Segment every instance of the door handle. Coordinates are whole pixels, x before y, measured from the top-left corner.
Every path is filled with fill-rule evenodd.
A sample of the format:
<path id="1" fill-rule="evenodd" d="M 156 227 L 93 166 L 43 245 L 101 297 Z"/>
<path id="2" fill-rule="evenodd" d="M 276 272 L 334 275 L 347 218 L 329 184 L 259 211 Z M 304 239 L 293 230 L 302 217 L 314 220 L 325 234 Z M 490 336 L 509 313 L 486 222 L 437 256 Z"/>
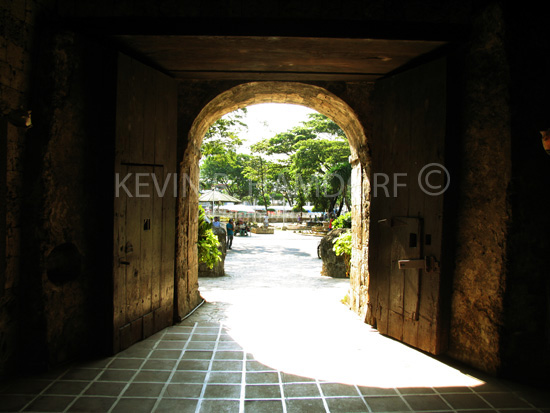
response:
<path id="1" fill-rule="evenodd" d="M 439 271 L 439 264 L 433 256 L 428 256 L 423 259 L 410 259 L 398 260 L 398 268 L 402 270 L 411 269 L 419 269 L 423 270 L 428 273 L 433 272 Z"/>
<path id="2" fill-rule="evenodd" d="M 130 265 L 130 262 L 128 261 L 124 261 L 121 259 L 119 259 L 119 265 Z"/>

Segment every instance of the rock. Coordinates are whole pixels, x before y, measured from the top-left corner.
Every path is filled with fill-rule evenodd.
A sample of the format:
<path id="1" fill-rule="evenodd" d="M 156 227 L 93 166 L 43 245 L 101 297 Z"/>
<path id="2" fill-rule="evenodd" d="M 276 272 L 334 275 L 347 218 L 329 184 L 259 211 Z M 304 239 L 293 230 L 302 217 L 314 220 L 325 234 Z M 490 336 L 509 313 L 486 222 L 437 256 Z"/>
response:
<path id="1" fill-rule="evenodd" d="M 220 243 L 218 247 L 222 254 L 221 260 L 211 269 L 204 263 L 199 263 L 198 276 L 201 277 L 220 277 L 225 275 L 224 265 L 226 254 L 227 249 L 226 245 L 227 243 L 227 239 L 226 230 L 220 227 L 218 228 L 212 228 L 214 235 L 216 235 Z"/>
<path id="2" fill-rule="evenodd" d="M 331 231 L 321 239 L 320 246 L 322 262 L 322 266 L 321 275 L 328 276 L 335 278 L 347 278 L 345 258 L 343 255 L 337 256 L 333 249 L 333 241 L 343 233 L 350 230 L 344 229 L 335 229 Z"/>

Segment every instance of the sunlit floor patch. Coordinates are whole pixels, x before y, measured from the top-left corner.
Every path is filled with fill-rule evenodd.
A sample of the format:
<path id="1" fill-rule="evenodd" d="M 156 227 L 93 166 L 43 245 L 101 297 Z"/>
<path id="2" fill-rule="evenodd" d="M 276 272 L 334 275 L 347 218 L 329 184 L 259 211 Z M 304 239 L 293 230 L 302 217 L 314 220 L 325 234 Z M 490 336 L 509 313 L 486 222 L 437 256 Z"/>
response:
<path id="1" fill-rule="evenodd" d="M 420 352 L 379 334 L 375 330 L 364 324 L 338 300 L 342 290 L 338 288 L 321 291 L 291 290 L 284 288 L 265 289 L 247 289 L 239 291 L 212 293 L 207 299 L 214 301 L 222 300 L 229 305 L 224 323 L 229 333 L 247 352 L 252 353 L 257 360 L 275 369 L 298 375 L 324 380 L 365 386 L 388 387 L 453 387 L 460 386 L 473 387 L 484 383 Z"/>

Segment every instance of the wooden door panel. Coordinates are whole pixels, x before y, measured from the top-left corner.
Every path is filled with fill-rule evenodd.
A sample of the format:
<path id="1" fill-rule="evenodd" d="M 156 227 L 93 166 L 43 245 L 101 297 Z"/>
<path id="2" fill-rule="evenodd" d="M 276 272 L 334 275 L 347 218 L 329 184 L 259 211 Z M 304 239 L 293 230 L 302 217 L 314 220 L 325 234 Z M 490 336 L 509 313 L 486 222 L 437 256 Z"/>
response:
<path id="1" fill-rule="evenodd" d="M 446 127 L 446 62 L 442 59 L 378 81 L 375 86 L 374 101 L 375 105 L 372 142 L 373 195 L 371 205 L 371 244 L 369 256 L 369 292 L 370 300 L 367 321 L 377 327 L 380 332 L 434 354 L 441 352 L 445 346 L 440 337 L 443 322 L 440 318 L 440 306 L 449 304 L 441 302 L 440 296 L 441 274 L 438 267 L 427 269 L 419 268 L 399 269 L 398 262 L 403 259 L 416 260 L 420 267 L 425 257 L 432 257 L 437 263 L 441 258 L 443 201 L 444 191 L 440 194 L 431 193 L 422 178 L 428 164 L 440 169 L 429 176 L 429 183 L 433 188 L 445 184 L 444 160 L 443 156 Z M 388 180 L 387 193 L 376 187 L 376 178 L 382 176 Z"/>
<path id="2" fill-rule="evenodd" d="M 173 323 L 174 297 L 175 217 L 174 185 L 164 185 L 170 179 L 175 180 L 176 164 L 177 86 L 171 78 L 120 53 L 118 63 L 118 68 L 115 164 L 118 185 L 115 198 L 113 294 L 113 351 L 117 352 Z"/>

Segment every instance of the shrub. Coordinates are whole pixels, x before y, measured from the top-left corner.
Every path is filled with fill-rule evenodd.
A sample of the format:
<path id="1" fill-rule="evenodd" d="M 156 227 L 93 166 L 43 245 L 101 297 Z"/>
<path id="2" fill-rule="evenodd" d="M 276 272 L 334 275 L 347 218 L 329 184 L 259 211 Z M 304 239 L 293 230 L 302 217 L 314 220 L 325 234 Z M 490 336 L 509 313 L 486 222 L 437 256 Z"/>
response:
<path id="1" fill-rule="evenodd" d="M 218 239 L 214 234 L 212 230 L 211 225 L 206 219 L 206 216 L 203 208 L 199 204 L 198 234 L 198 257 L 199 263 L 205 263 L 211 270 L 215 264 L 221 260 L 222 253 L 218 248 L 219 243 Z"/>
<path id="2" fill-rule="evenodd" d="M 333 240 L 333 250 L 337 256 L 343 255 L 346 267 L 346 276 L 349 277 L 350 271 L 350 263 L 352 248 L 352 235 L 351 231 L 346 231 L 339 236 Z"/>
<path id="3" fill-rule="evenodd" d="M 344 213 L 346 214 L 341 215 L 332 222 L 332 227 L 335 228 L 351 228 L 351 212 Z"/>

